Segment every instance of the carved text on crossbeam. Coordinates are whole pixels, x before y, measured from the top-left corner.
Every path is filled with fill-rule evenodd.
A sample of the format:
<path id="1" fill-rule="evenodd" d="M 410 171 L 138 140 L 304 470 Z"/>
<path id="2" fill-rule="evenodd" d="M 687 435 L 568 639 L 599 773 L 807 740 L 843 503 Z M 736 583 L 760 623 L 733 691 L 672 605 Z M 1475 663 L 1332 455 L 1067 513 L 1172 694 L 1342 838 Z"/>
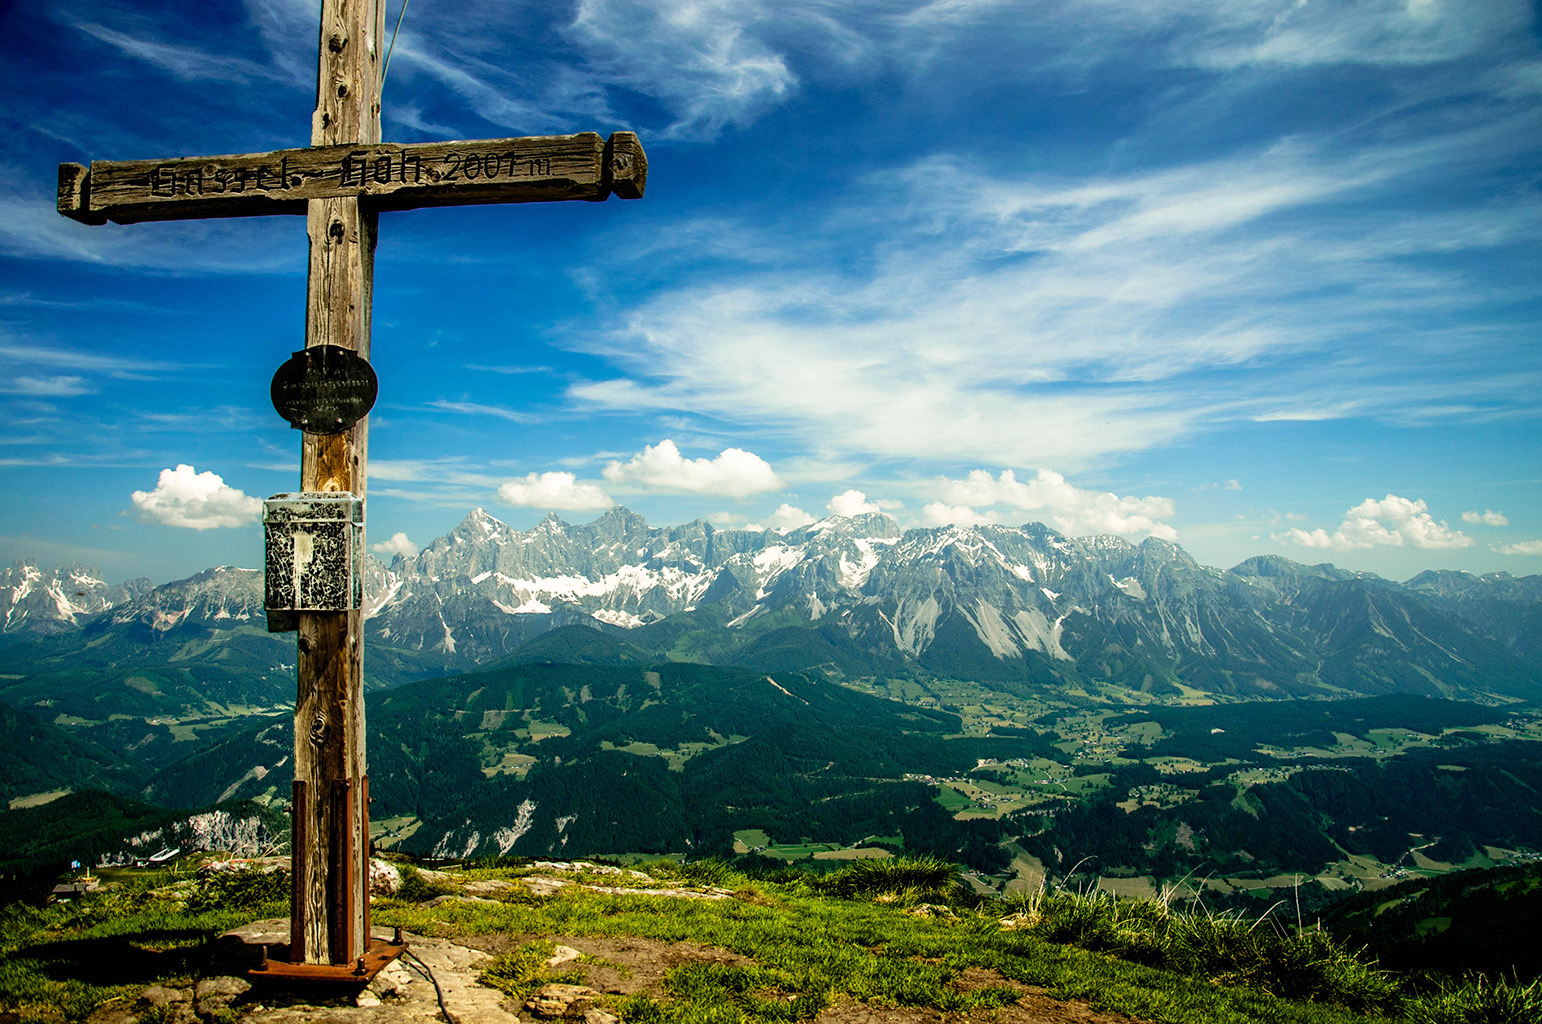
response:
<path id="1" fill-rule="evenodd" d="M 86 223 L 120 222 L 305 213 L 307 200 L 356 196 L 380 211 L 436 206 L 574 200 L 602 201 L 613 194 L 625 199 L 641 197 L 646 181 L 646 157 L 633 132 L 616 132 L 606 139 L 591 131 L 572 135 L 423 143 L 320 146 L 255 154 L 59 165 L 58 212 Z"/>

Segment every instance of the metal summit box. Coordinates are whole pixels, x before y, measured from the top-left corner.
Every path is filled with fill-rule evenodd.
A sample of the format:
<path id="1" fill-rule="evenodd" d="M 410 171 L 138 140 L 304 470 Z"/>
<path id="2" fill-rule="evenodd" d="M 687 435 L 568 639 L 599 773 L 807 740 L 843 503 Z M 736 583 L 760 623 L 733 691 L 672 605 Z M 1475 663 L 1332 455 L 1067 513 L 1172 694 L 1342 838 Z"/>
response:
<path id="1" fill-rule="evenodd" d="M 348 492 L 303 492 L 276 495 L 264 501 L 265 565 L 265 602 L 271 632 L 295 629 L 294 611 L 348 611 L 362 605 L 364 500 Z"/>

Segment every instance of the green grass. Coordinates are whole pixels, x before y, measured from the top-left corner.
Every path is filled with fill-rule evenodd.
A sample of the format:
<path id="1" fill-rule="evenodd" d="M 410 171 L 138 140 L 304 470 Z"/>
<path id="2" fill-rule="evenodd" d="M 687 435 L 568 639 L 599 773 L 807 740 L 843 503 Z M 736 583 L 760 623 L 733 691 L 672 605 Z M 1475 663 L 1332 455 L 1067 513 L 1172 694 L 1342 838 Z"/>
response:
<path id="1" fill-rule="evenodd" d="M 1153 1021 L 1211 1024 L 1257 1021 L 1273 1024 L 1348 1024 L 1370 1019 L 1340 1006 L 1282 999 L 1258 988 L 1221 983 L 1060 944 L 1026 930 L 1004 930 L 998 919 L 1007 908 L 997 901 L 981 901 L 955 885 L 953 867 L 941 861 L 859 861 L 840 871 L 821 876 L 785 869 L 755 879 L 717 864 L 646 865 L 660 880 L 734 888 L 734 900 L 712 901 L 594 893 L 566 889 L 543 899 L 513 893 L 504 905 L 453 903 L 430 909 L 396 902 L 377 905 L 375 921 L 442 936 L 488 933 L 590 936 L 639 936 L 667 942 L 687 941 L 724 948 L 754 961 L 751 965 L 685 964 L 668 972 L 663 996 L 634 996 L 615 1006 L 624 1021 L 733 1024 L 807 1019 L 839 998 L 854 999 L 878 1006 L 913 1006 L 945 1011 L 985 1010 L 1014 1000 L 1011 982 L 1044 987 L 1052 994 Z M 969 967 L 998 971 L 1002 982 L 964 992 L 953 983 Z"/>
<path id="2" fill-rule="evenodd" d="M 275 878 L 287 889 L 287 876 L 242 872 L 202 879 L 178 879 L 169 872 L 150 872 L 136 877 L 117 888 L 41 908 L 16 903 L 0 908 L 0 1009 L 16 1013 L 21 1024 L 71 1024 L 85 1019 L 96 1006 L 112 1000 L 130 1000 L 151 984 L 185 987 L 208 968 L 211 940 L 220 933 L 256 918 L 288 915 L 287 899 L 271 899 Z"/>
<path id="3" fill-rule="evenodd" d="M 1076 891 L 1058 890 L 1011 897 L 1007 902 L 1018 910 L 1013 922 L 1041 937 L 1221 984 L 1244 985 L 1287 998 L 1331 1001 L 1359 1011 L 1386 1012 L 1396 1008 L 1400 999 L 1393 978 L 1353 954 L 1321 930 L 1286 927 L 1267 914 L 1253 919 L 1237 913 L 1215 913 L 1196 903 L 1183 912 L 1164 900 L 1120 900 L 1101 890 Z"/>
<path id="4" fill-rule="evenodd" d="M 952 787 L 944 785 L 939 787 L 935 799 L 937 803 L 950 812 L 957 812 L 965 809 L 973 805 L 973 801 L 968 797 Z"/>
<path id="5" fill-rule="evenodd" d="M 1482 975 L 1474 975 L 1455 981 L 1448 981 L 1437 986 L 1434 991 L 1410 1004 L 1406 1017 L 1408 1024 L 1533 1024 L 1542 1019 L 1542 982 L 1535 980 L 1523 985 L 1517 980 L 1501 978 L 1490 979 Z"/>
<path id="6" fill-rule="evenodd" d="M 1417 993 L 1318 931 L 1149 900 L 1118 900 L 1102 892 L 1045 891 L 1004 900 L 980 898 L 959 885 L 953 865 L 935 859 L 863 860 L 824 875 L 787 868 L 748 876 L 717 861 L 645 864 L 656 884 L 733 891 L 732 899 L 701 900 L 567 888 L 538 897 L 517 883 L 532 870 L 528 865 L 483 865 L 427 878 L 408 868 L 401 895 L 375 903 L 374 922 L 443 937 L 499 934 L 537 937 L 490 961 L 482 979 L 520 1001 L 547 981 L 582 982 L 584 961 L 548 968 L 553 936 L 634 937 L 718 947 L 742 957 L 738 963 L 684 961 L 664 974 L 662 991 L 608 999 L 625 1024 L 787 1024 L 810 1020 L 838 1001 L 857 1000 L 875 1008 L 916 1007 L 939 1013 L 987 1011 L 1015 1002 L 1019 984 L 1147 1021 L 1186 1024 L 1359 1024 L 1403 1018 L 1417 1024 L 1515 1024 L 1542 1019 L 1539 984 L 1471 977 Z M 286 916 L 277 876 L 244 871 L 181 881 L 161 871 L 128 878 L 122 888 L 43 908 L 14 905 L 0 910 L 0 1011 L 14 1012 L 23 1024 L 57 1024 L 84 1019 L 99 1003 L 132 997 L 149 984 L 185 986 L 212 969 L 209 939 L 252 918 Z M 453 901 L 431 908 L 419 901 L 486 877 L 515 881 L 494 903 Z M 959 985 L 963 972 L 995 972 L 983 984 Z M 615 885 L 617 875 L 595 875 L 594 881 Z"/>
<path id="7" fill-rule="evenodd" d="M 547 965 L 555 950 L 555 942 L 538 941 L 524 944 L 512 951 L 497 956 L 484 968 L 480 977 L 481 981 L 510 995 L 516 1003 L 521 1003 L 543 985 L 554 982 L 576 984 L 583 981 L 583 972 L 574 970 L 555 971 Z"/>

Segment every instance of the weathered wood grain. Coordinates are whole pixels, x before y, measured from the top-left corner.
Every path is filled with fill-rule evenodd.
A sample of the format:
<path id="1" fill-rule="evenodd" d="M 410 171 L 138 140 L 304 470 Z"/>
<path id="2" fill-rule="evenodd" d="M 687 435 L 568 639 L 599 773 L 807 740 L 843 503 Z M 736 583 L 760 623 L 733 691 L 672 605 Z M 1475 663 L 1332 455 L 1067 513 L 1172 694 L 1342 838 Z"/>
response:
<path id="1" fill-rule="evenodd" d="M 349 963 L 363 953 L 368 940 L 364 925 L 368 875 L 355 867 L 355 852 L 367 845 L 362 804 L 365 770 L 362 611 L 299 613 L 295 775 L 309 781 L 311 842 L 293 857 L 306 860 L 309 882 L 304 898 L 304 918 L 293 908 L 292 933 L 303 923 L 303 963 Z M 374 257 L 378 215 L 354 192 L 307 199 L 304 204 L 310 245 L 307 285 L 306 346 L 336 345 L 369 357 Z M 323 0 L 316 109 L 312 121 L 312 144 L 321 148 L 366 148 L 379 141 L 378 44 L 384 33 L 384 0 Z M 348 491 L 365 498 L 368 416 L 340 434 L 302 434 L 301 489 L 307 491 Z"/>
<path id="2" fill-rule="evenodd" d="M 372 210 L 397 210 L 437 206 L 577 200 L 601 201 L 614 194 L 622 198 L 640 198 L 646 182 L 646 158 L 634 133 L 617 131 L 607 141 L 593 131 L 573 135 L 405 144 L 331 143 L 269 153 L 131 161 L 93 161 L 88 170 L 77 164 L 60 164 L 59 213 L 88 223 L 145 221 L 303 213 L 308 200 L 351 197 L 363 199 Z"/>

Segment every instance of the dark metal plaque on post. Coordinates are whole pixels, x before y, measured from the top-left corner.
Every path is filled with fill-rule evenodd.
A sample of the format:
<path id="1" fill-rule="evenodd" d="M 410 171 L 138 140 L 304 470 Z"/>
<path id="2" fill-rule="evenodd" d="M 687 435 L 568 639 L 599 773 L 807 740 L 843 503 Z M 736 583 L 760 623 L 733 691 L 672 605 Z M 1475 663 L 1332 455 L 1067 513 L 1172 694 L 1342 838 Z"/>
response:
<path id="1" fill-rule="evenodd" d="M 271 384 L 271 396 L 274 409 L 295 428 L 314 434 L 342 433 L 368 414 L 378 396 L 378 380 L 370 364 L 354 352 L 339 346 L 321 345 L 298 351 L 276 371 Z"/>

